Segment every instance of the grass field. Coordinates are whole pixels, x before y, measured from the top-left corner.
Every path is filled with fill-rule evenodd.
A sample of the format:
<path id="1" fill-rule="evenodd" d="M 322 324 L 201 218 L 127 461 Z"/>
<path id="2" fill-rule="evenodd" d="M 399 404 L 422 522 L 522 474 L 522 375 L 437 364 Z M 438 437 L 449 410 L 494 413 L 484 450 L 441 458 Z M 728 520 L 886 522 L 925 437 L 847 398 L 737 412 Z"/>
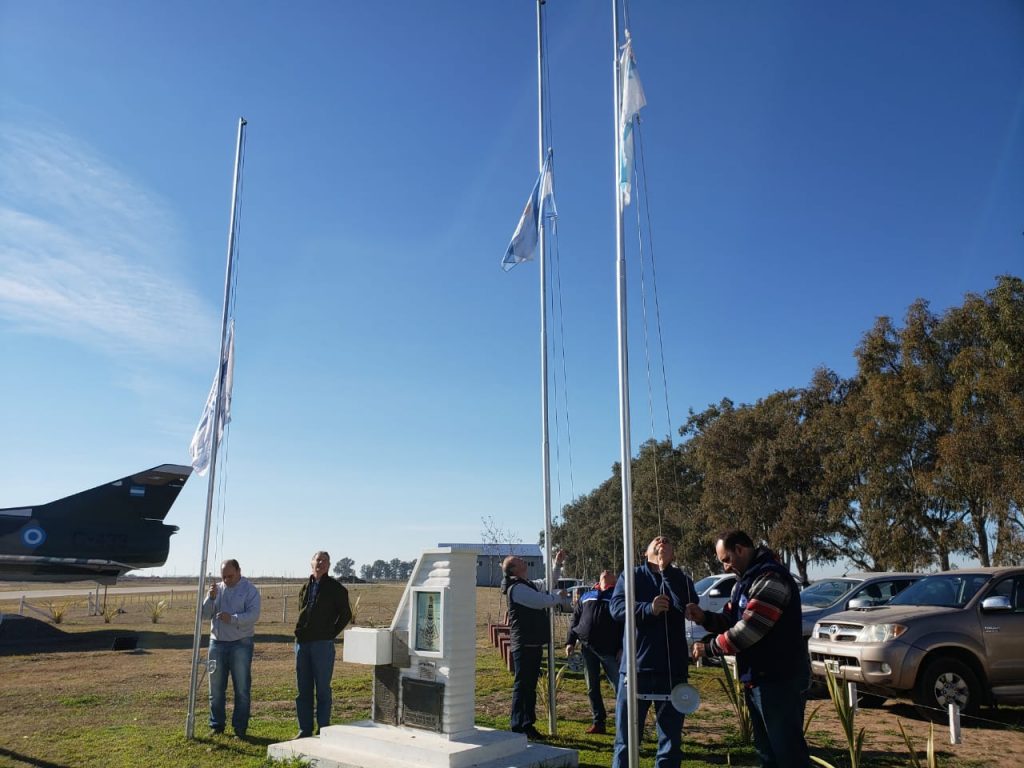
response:
<path id="1" fill-rule="evenodd" d="M 58 629 L 77 637 L 78 643 L 41 644 L 33 648 L 0 647 L 0 766 L 51 768 L 186 768 L 266 765 L 266 745 L 295 736 L 293 657 L 291 635 L 294 618 L 294 596 L 286 616 L 284 596 L 297 594 L 298 584 L 264 584 L 263 618 L 258 626 L 253 671 L 253 718 L 246 742 L 229 735 L 212 735 L 206 726 L 207 706 L 205 679 L 197 698 L 195 741 L 184 739 L 195 596 L 182 586 L 175 587 L 174 599 L 154 625 L 151 608 L 163 595 L 145 595 L 115 600 L 124 609 L 107 625 L 102 616 L 89 616 L 83 601 L 67 606 Z M 734 716 L 718 683 L 720 670 L 693 668 L 690 679 L 701 691 L 704 705 L 686 721 L 684 766 L 757 765 L 753 749 L 739 743 Z M 1024 735 L 1020 710 L 982 713 L 992 724 L 964 729 L 964 744 L 952 747 L 945 743 L 946 731 L 937 728 L 941 765 L 962 768 L 1024 765 Z M 497 589 L 478 589 L 477 724 L 507 729 L 511 678 L 487 640 L 487 624 L 502 614 Z M 582 677 L 568 674 L 558 692 L 558 734 L 553 744 L 579 750 L 581 767 L 609 767 L 613 735 L 588 736 L 589 712 Z M 922 755 L 929 726 L 916 718 L 912 708 L 898 704 L 861 712 L 859 724 L 868 728 L 864 765 L 882 767 L 911 765 L 895 720 L 904 722 Z M 339 662 L 334 677 L 335 722 L 369 718 L 371 669 Z M 813 753 L 838 766 L 847 765 L 845 745 L 830 703 L 812 700 L 809 711 L 821 705 L 808 733 Z M 366 626 L 387 625 L 404 587 L 398 585 L 353 585 L 350 599 L 360 598 L 356 623 Z M 109 650 L 116 635 L 138 636 L 136 651 Z M 641 766 L 653 766 L 653 730 L 650 726 L 642 750 Z M 66 601 L 57 598 L 33 603 L 47 613 L 49 602 L 59 611 Z M 17 612 L 18 602 L 6 602 L 0 609 Z"/>

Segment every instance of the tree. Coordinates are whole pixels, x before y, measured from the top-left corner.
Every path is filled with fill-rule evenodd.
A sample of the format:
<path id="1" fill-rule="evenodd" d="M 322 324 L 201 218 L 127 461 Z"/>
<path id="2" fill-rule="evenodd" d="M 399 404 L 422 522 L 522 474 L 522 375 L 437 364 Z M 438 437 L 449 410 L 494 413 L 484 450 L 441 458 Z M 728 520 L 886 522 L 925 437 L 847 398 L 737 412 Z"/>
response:
<path id="1" fill-rule="evenodd" d="M 347 557 L 343 557 L 338 560 L 334 566 L 333 571 L 336 576 L 341 579 L 350 579 L 355 576 L 355 572 L 354 568 L 355 562 L 353 559 Z"/>

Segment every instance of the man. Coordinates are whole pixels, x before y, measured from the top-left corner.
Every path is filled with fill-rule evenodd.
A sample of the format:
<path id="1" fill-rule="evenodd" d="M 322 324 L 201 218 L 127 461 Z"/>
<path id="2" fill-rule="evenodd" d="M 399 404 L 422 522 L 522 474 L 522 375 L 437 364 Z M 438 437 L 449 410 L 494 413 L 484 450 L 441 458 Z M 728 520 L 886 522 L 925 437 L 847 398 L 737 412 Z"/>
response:
<path id="1" fill-rule="evenodd" d="M 627 691 L 626 681 L 627 661 L 623 654 L 616 700 L 616 732 L 612 768 L 627 768 L 629 764 L 627 695 L 638 695 L 637 708 L 638 724 L 645 721 L 652 700 L 641 698 L 645 694 L 669 695 L 674 687 L 688 680 L 688 658 L 686 652 L 684 612 L 687 604 L 697 598 L 692 580 L 680 570 L 671 566 L 674 556 L 674 546 L 668 538 L 659 536 L 651 541 L 646 551 L 646 562 L 634 569 L 634 595 L 627 605 L 624 578 L 620 578 L 614 589 L 610 605 L 612 617 L 617 621 L 624 622 L 627 609 L 633 610 L 635 617 L 636 676 L 637 692 Z M 684 717 L 669 701 L 658 701 L 655 708 L 658 743 L 655 765 L 659 768 L 679 768 L 682 756 L 681 740 Z"/>
<path id="2" fill-rule="evenodd" d="M 335 659 L 335 639 L 350 621 L 351 615 L 347 589 L 329 575 L 330 555 L 324 551 L 318 551 L 312 556 L 310 577 L 300 590 L 299 601 L 300 610 L 295 629 L 296 642 L 295 647 L 297 685 L 296 710 L 300 730 L 296 738 L 304 738 L 313 736 L 314 696 L 316 701 L 316 720 L 318 731 L 330 724 L 332 701 L 331 685 Z"/>
<path id="3" fill-rule="evenodd" d="M 605 734 L 606 712 L 600 688 L 602 669 L 615 693 L 619 679 L 618 669 L 622 646 L 622 626 L 612 618 L 610 611 L 610 601 L 616 581 L 615 575 L 609 570 L 602 570 L 596 588 L 581 595 L 574 612 L 566 643 L 565 654 L 570 655 L 579 640 L 584 663 L 584 674 L 592 715 L 592 726 L 585 731 L 590 734 Z"/>
<path id="4" fill-rule="evenodd" d="M 219 734 L 224 732 L 226 721 L 226 690 L 229 673 L 232 680 L 234 695 L 234 706 L 232 716 L 232 728 L 239 738 L 245 739 L 250 717 L 251 695 L 251 665 L 254 647 L 254 629 L 260 615 L 261 605 L 260 593 L 252 583 L 241 575 L 239 563 L 233 558 L 221 563 L 221 584 L 212 584 L 202 606 L 202 618 L 211 620 L 211 631 L 208 655 L 210 711 L 209 725 L 212 731 Z"/>
<path id="5" fill-rule="evenodd" d="M 763 767 L 805 768 L 811 764 L 803 733 L 805 698 L 810 678 L 810 666 L 802 631 L 799 588 L 790 573 L 767 547 L 755 547 L 749 535 L 737 529 L 720 534 L 716 544 L 716 555 L 726 570 L 740 576 L 722 613 L 705 612 L 696 604 L 687 605 L 687 618 L 718 634 L 708 644 L 694 643 L 693 657 L 735 655 L 738 676 L 745 686 L 745 695 L 751 714 L 755 747 Z"/>
<path id="6" fill-rule="evenodd" d="M 544 580 L 531 581 L 527 579 L 528 567 L 524 560 L 516 556 L 508 556 L 502 563 L 504 577 L 501 586 L 501 592 L 507 598 L 510 632 L 510 647 L 513 663 L 514 677 L 510 731 L 523 733 L 531 740 L 542 740 L 546 737 L 536 729 L 536 689 L 539 677 L 543 650 L 550 638 L 548 610 L 555 605 L 569 606 L 566 595 L 549 594 L 541 591 L 544 586 Z M 555 582 L 560 576 L 566 552 L 560 551 L 556 554 L 553 575 Z"/>

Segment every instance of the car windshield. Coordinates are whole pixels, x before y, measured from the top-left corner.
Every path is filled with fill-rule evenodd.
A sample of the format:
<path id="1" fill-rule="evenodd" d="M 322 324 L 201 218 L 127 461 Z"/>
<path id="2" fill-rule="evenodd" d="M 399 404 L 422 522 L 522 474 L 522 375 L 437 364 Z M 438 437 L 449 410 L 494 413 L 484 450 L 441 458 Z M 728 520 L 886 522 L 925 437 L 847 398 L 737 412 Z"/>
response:
<path id="1" fill-rule="evenodd" d="M 835 579 L 829 579 L 817 582 L 805 588 L 800 594 L 801 605 L 816 608 L 821 608 L 829 606 L 851 591 L 859 582 L 855 580 Z"/>
<path id="2" fill-rule="evenodd" d="M 891 600 L 888 605 L 908 605 L 963 608 L 991 577 L 984 574 L 937 574 L 923 579 L 913 584 Z"/>
<path id="3" fill-rule="evenodd" d="M 716 576 L 708 576 L 697 581 L 694 586 L 696 593 L 701 594 L 712 587 L 720 577 Z"/>

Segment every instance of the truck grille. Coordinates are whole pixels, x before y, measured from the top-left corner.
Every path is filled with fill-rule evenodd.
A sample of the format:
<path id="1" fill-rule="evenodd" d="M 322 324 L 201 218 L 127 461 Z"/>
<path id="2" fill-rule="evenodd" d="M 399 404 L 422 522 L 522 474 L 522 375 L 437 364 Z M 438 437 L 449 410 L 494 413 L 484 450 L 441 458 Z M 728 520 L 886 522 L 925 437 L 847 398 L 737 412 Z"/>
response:
<path id="1" fill-rule="evenodd" d="M 823 622 L 819 627 L 818 633 L 814 635 L 815 639 L 823 640 L 833 642 L 855 642 L 858 632 L 862 629 L 861 625 L 841 623 L 833 623 Z"/>

